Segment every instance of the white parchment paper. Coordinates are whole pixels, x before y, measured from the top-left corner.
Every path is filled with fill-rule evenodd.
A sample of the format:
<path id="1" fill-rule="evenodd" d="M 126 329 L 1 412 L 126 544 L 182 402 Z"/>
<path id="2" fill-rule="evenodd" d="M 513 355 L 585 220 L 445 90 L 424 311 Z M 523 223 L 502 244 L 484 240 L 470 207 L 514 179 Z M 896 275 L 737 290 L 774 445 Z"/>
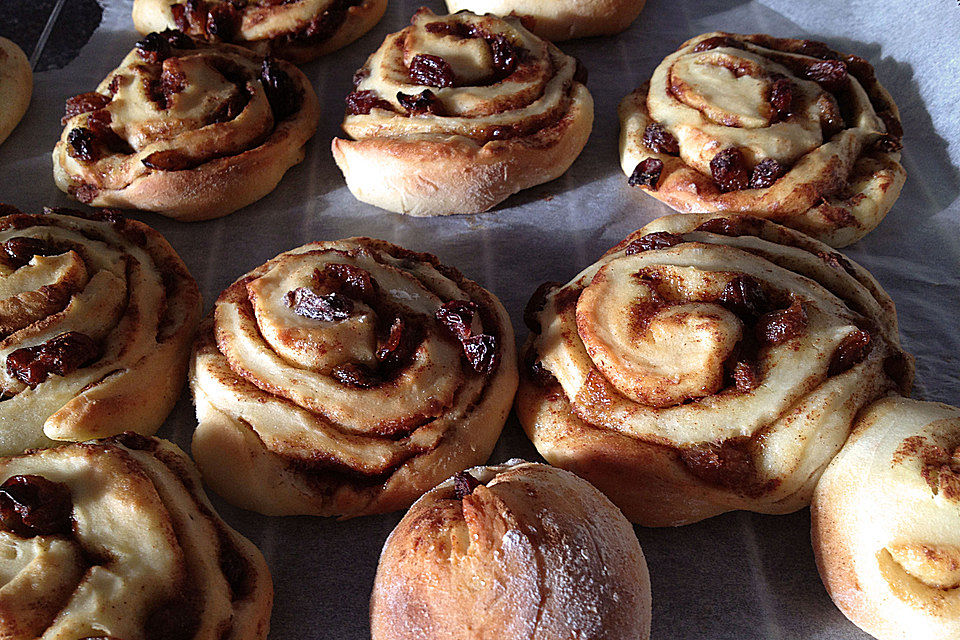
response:
<path id="1" fill-rule="evenodd" d="M 905 133 L 903 161 L 909 176 L 901 197 L 879 228 L 845 252 L 872 271 L 897 303 L 905 347 L 918 358 L 916 396 L 960 405 L 960 150 L 960 6 L 955 0 L 798 2 L 794 0 L 650 0 L 637 22 L 623 35 L 564 43 L 561 48 L 585 62 L 596 103 L 595 128 L 586 149 L 567 174 L 554 182 L 523 192 L 488 214 L 440 219 L 410 219 L 358 203 L 348 192 L 328 148 L 337 132 L 352 74 L 388 33 L 401 29 L 421 3 L 443 13 L 441 1 L 392 0 L 386 16 L 370 33 L 345 49 L 304 67 L 322 100 L 323 118 L 303 163 L 289 172 L 274 193 L 238 213 L 207 223 L 178 223 L 153 215 L 138 216 L 166 235 L 199 281 L 208 311 L 219 292 L 237 277 L 280 252 L 313 240 L 368 235 L 436 254 L 500 296 L 513 318 L 520 340 L 527 334 L 521 322 L 522 308 L 537 285 L 546 280 L 567 280 L 631 231 L 671 210 L 628 186 L 618 166 L 616 105 L 621 97 L 647 79 L 659 61 L 689 37 L 712 30 L 819 39 L 837 49 L 867 58 L 900 107 Z M 809 515 L 806 510 L 778 518 L 737 512 L 675 530 L 636 529 L 653 576 L 654 638 L 775 639 L 867 638 L 834 608 L 819 581 L 809 542 Z M 402 514 L 339 521 L 316 518 L 268 518 L 233 508 L 213 497 L 223 517 L 260 546 L 272 569 L 276 591 L 271 639 L 368 639 L 368 600 L 380 548 Z M 138 38 L 130 20 L 131 0 L 105 2 L 103 23 L 76 60 L 63 69 L 38 74 L 32 106 L 25 120 L 0 149 L 0 199 L 28 211 L 71 203 L 53 185 L 50 154 L 59 133 L 64 98 L 92 89 L 116 66 Z M 492 459 L 539 458 L 512 416 Z M 160 433 L 186 447 L 196 421 L 186 393 Z"/>

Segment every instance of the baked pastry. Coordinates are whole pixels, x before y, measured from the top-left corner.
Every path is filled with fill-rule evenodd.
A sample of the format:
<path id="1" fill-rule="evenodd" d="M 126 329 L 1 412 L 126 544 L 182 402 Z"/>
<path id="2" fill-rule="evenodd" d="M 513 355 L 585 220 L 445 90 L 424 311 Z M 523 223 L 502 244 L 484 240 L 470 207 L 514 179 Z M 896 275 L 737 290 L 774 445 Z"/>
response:
<path id="1" fill-rule="evenodd" d="M 528 0 L 445 0 L 450 13 L 466 10 L 478 13 L 490 13 L 503 16 L 508 15 L 519 17 L 527 28 L 540 37 L 555 42 L 569 39 L 620 33 L 629 27 L 638 16 L 647 0 Z"/>
<path id="2" fill-rule="evenodd" d="M 317 128 L 318 100 L 307 78 L 292 64 L 270 58 L 265 59 L 237 46 L 196 42 L 176 30 L 148 34 L 95 91 L 67 99 L 63 133 L 53 152 L 55 178 L 59 188 L 85 204 L 100 207 L 136 208 L 183 220 L 200 220 L 223 216 L 262 198 L 276 187 L 286 170 L 303 160 L 305 144 Z"/>
<path id="3" fill-rule="evenodd" d="M 622 167 L 631 183 L 679 211 L 750 213 L 800 230 L 835 247 L 847 246 L 876 227 L 896 201 L 906 177 L 900 162 L 902 130 L 896 104 L 877 79 L 869 62 L 857 56 L 838 53 L 820 42 L 712 32 L 687 41 L 658 66 L 649 82 L 626 97 L 619 106 L 621 125 L 620 151 Z"/>
<path id="4" fill-rule="evenodd" d="M 0 636 L 12 640 L 31 640 L 35 638 L 173 638 L 204 640 L 266 640 L 273 595 L 269 571 L 258 549 L 220 519 L 205 496 L 197 472 L 185 453 L 169 442 L 130 432 L 103 440 L 70 444 L 0 460 L 0 582 Z"/>
<path id="5" fill-rule="evenodd" d="M 562 176 L 583 149 L 592 128 L 593 104 L 578 62 L 526 30 L 515 17 L 503 19 L 464 12 L 440 17 L 423 7 L 412 17 L 411 26 L 389 36 L 354 77 L 355 90 L 348 95 L 343 129 L 350 139 L 334 138 L 332 152 L 355 198 L 388 210 L 418 216 L 484 212 L 519 191 Z"/>
<path id="6" fill-rule="evenodd" d="M 89 215 L 56 208 L 41 215 L 24 214 L 6 205 L 0 207 L 0 273 L 0 455 L 16 454 L 30 448 L 53 446 L 57 441 L 77 441 L 112 435 L 129 430 L 149 435 L 156 431 L 170 412 L 185 382 L 190 348 L 200 315 L 200 290 L 176 252 L 159 233 L 139 222 L 111 213 Z"/>
<path id="7" fill-rule="evenodd" d="M 818 569 L 831 598 L 849 619 L 879 640 L 960 637 L 960 409 L 942 404 L 889 397 L 874 404 L 861 414 L 853 434 L 825 471 L 816 490 L 812 506 L 812 536 Z"/>
<path id="8" fill-rule="evenodd" d="M 193 453 L 209 485 L 231 503 L 269 515 L 305 514 L 354 516 L 402 509 L 450 474 L 488 459 L 509 412 L 517 382 L 513 330 L 505 310 L 494 296 L 429 254 L 412 252 L 380 240 L 354 238 L 340 241 L 311 243 L 282 254 L 240 278 L 220 295 L 212 314 L 202 323 L 190 373 L 199 424 L 193 440 Z"/>
<path id="9" fill-rule="evenodd" d="M 879 396 L 911 387 L 912 361 L 900 348 L 894 303 L 864 269 L 802 233 L 754 217 L 679 214 L 659 219 L 629 236 L 567 284 L 550 283 L 537 290 L 524 315 L 532 334 L 526 344 L 517 404 L 519 420 L 541 454 L 552 464 L 575 472 L 605 492 L 630 520 L 646 526 L 682 525 L 735 509 L 774 514 L 791 512 L 808 505 L 818 477 L 846 439 L 857 411 Z"/>
<path id="10" fill-rule="evenodd" d="M 25 113 L 30 102 L 33 85 L 33 77 L 29 62 L 23 51 L 14 42 L 0 36 L 0 144 L 4 141 L 14 129 Z"/>
<path id="11" fill-rule="evenodd" d="M 387 6 L 386 0 L 134 0 L 133 19 L 135 27 L 142 34 L 176 28 L 197 39 L 232 43 L 246 47 L 261 55 L 274 55 L 295 63 L 303 63 L 346 46 L 364 34 L 380 20 Z"/>
<path id="12" fill-rule="evenodd" d="M 391 534 L 383 547 L 371 599 L 371 628 L 373 640 L 472 640 L 589 638 L 593 640 L 647 640 L 650 636 L 651 608 L 650 583 L 645 559 L 632 527 L 615 506 L 587 482 L 570 473 L 545 465 L 513 460 L 501 466 L 475 467 L 444 482 L 417 501 Z"/>

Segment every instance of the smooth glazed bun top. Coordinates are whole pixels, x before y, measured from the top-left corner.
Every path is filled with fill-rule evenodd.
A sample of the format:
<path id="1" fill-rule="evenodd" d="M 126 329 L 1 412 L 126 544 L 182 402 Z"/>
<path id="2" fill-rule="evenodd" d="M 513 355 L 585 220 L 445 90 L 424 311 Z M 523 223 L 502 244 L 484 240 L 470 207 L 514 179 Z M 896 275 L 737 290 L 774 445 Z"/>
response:
<path id="1" fill-rule="evenodd" d="M 644 640 L 650 636 L 650 591 L 646 563 L 631 525 L 601 493 L 575 475 L 555 468 L 516 460 L 497 467 L 477 467 L 448 480 L 416 502 L 385 543 L 371 601 L 371 623 L 373 640 L 438 640 L 452 638 L 475 640 L 584 638 Z"/>

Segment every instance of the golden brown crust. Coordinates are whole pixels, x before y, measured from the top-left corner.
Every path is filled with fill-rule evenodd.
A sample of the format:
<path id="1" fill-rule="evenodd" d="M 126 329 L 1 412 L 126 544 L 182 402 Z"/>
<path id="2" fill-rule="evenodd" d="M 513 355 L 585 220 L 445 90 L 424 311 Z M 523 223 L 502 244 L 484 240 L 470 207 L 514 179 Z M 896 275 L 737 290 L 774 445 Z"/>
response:
<path id="1" fill-rule="evenodd" d="M 13 42 L 0 36 L 0 144 L 4 141 L 18 124 L 28 108 L 31 98 L 33 86 L 33 77 L 29 62 L 23 51 Z"/>
<path id="2" fill-rule="evenodd" d="M 480 14 L 489 13 L 502 16 L 510 15 L 519 17 L 529 29 L 540 37 L 555 42 L 571 39 L 620 33 L 629 27 L 638 16 L 647 0 L 482 0 L 445 0 L 449 13 L 467 10 Z"/>
<path id="3" fill-rule="evenodd" d="M 488 210 L 512 194 L 563 175 L 581 151 L 592 129 L 593 101 L 585 86 L 577 80 L 577 62 L 524 29 L 516 20 L 462 13 L 439 17 L 424 8 L 413 17 L 412 26 L 390 36 L 357 74 L 356 90 L 348 97 L 348 113 L 342 126 L 350 139 L 335 138 L 331 148 L 353 194 L 361 200 L 392 211 L 418 216 L 475 213 Z M 408 68 L 425 55 L 447 65 L 452 76 L 439 78 L 427 74 L 414 80 Z"/>
<path id="4" fill-rule="evenodd" d="M 309 244 L 283 254 L 242 277 L 221 295 L 212 316 L 202 325 L 193 360 L 191 379 L 200 424 L 193 440 L 193 453 L 213 489 L 235 504 L 268 514 L 362 515 L 402 509 L 443 478 L 488 457 L 508 414 L 517 382 L 513 334 L 507 313 L 494 296 L 429 255 L 412 252 L 379 240 L 358 238 Z"/>
<path id="5" fill-rule="evenodd" d="M 273 55 L 297 64 L 302 64 L 346 46 L 367 32 L 383 17 L 388 0 L 295 0 L 283 3 L 267 2 L 250 2 L 238 10 L 226 2 L 217 0 L 194 3 L 192 12 L 183 0 L 134 0 L 133 18 L 136 29 L 142 34 L 167 29 L 180 29 L 192 37 L 215 42 L 227 42 L 248 48 L 260 55 Z"/>
<path id="6" fill-rule="evenodd" d="M 620 154 L 622 167 L 631 183 L 679 211 L 749 213 L 793 227 L 836 247 L 849 245 L 877 226 L 898 198 L 906 173 L 899 163 L 902 132 L 897 107 L 868 62 L 856 56 L 837 53 L 819 42 L 710 32 L 689 40 L 664 60 L 647 83 L 622 100 L 619 110 L 621 122 Z"/>
<path id="7" fill-rule="evenodd" d="M 181 220 L 202 220 L 226 215 L 265 196 L 276 187 L 285 172 L 303 159 L 304 146 L 315 131 L 319 109 L 317 99 L 306 77 L 288 62 L 268 60 L 233 45 L 196 43 L 176 31 L 148 35 L 95 92 L 68 99 L 65 129 L 54 151 L 54 174 L 60 189 L 91 206 L 131 208 L 153 211 Z"/>
<path id="8" fill-rule="evenodd" d="M 851 437 L 824 473 L 811 504 L 813 545 L 822 580 L 832 599 L 849 619 L 879 640 L 919 637 L 955 637 L 960 631 L 960 537 L 957 533 L 960 522 L 960 464 L 956 455 L 960 444 L 960 409 L 937 403 L 887 397 L 864 410 Z"/>
<path id="9" fill-rule="evenodd" d="M 685 524 L 734 509 L 783 514 L 807 505 L 821 471 L 842 445 L 860 408 L 894 389 L 909 390 L 913 361 L 901 351 L 893 303 L 867 272 L 828 247 L 800 233 L 755 217 L 680 214 L 659 219 L 628 237 L 565 286 L 550 285 L 532 300 L 526 315 L 533 334 L 523 350 L 517 417 L 545 459 L 586 478 L 607 494 L 632 521 L 652 527 Z"/>
<path id="10" fill-rule="evenodd" d="M 373 640 L 437 640 L 456 637 L 465 640 L 489 640 L 520 637 L 542 640 L 562 638 L 629 639 L 646 640 L 650 633 L 650 587 L 646 564 L 632 527 L 614 505 L 589 484 L 574 475 L 552 467 L 515 460 L 500 466 L 474 468 L 436 487 L 415 503 L 384 544 L 371 599 L 371 627 Z"/>
<path id="11" fill-rule="evenodd" d="M 16 531 L 0 530 L 4 582 L 0 587 L 0 633 L 6 638 L 27 640 L 40 637 L 174 637 L 201 640 L 266 640 L 273 593 L 269 570 L 259 550 L 220 519 L 204 494 L 195 467 L 181 450 L 169 442 L 130 433 L 103 440 L 72 444 L 0 460 L 0 500 L 5 524 Z M 30 527 L 11 514 L 14 501 L 33 515 Z M 40 493 L 17 491 L 23 485 L 44 488 Z"/>
<path id="12" fill-rule="evenodd" d="M 27 215 L 8 207 L 0 221 L 0 244 L 5 252 L 0 271 L 0 358 L 4 400 L 0 405 L 0 451 L 7 455 L 65 440 L 83 440 L 131 430 L 148 435 L 156 431 L 172 409 L 185 381 L 190 347 L 199 319 L 201 302 L 198 286 L 175 251 L 160 234 L 140 222 L 114 214 L 81 218 L 79 212 L 52 210 L 43 215 Z M 31 371 L 27 352 L 52 344 L 70 332 L 78 332 L 94 343 L 91 351 L 65 370 Z"/>

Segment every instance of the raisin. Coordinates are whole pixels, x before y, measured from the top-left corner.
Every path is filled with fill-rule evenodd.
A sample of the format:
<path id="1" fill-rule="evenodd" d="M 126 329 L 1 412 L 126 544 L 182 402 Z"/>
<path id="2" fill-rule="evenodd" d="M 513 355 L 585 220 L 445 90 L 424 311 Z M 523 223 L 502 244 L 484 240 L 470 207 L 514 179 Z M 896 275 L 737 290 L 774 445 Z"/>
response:
<path id="1" fill-rule="evenodd" d="M 562 283 L 556 282 L 547 282 L 538 286 L 531 298 L 524 309 L 523 316 L 523 321 L 531 332 L 539 335 L 543 331 L 537 316 L 545 308 L 546 302 L 546 296 L 558 287 L 562 286 Z"/>
<path id="2" fill-rule="evenodd" d="M 86 162 L 93 162 L 100 158 L 100 153 L 95 144 L 96 141 L 93 133 L 90 129 L 83 127 L 78 127 L 71 130 L 68 136 L 68 143 L 70 147 L 67 152 L 70 156 Z"/>
<path id="3" fill-rule="evenodd" d="M 379 98 L 376 92 L 371 90 L 364 90 L 362 91 L 354 91 L 347 95 L 346 100 L 348 113 L 355 115 L 364 115 L 369 114 L 372 109 L 376 108 L 388 110 L 392 110 L 392 105 L 388 102 Z"/>
<path id="4" fill-rule="evenodd" d="M 279 62 L 269 56 L 263 60 L 261 68 L 261 78 L 267 98 L 274 113 L 275 121 L 280 121 L 294 114 L 299 110 L 302 98 L 300 91 L 290 76 L 281 67 Z"/>
<path id="5" fill-rule="evenodd" d="M 884 122 L 887 134 L 895 138 L 903 138 L 903 129 L 900 121 L 890 110 L 885 110 L 877 113 L 878 117 Z"/>
<path id="6" fill-rule="evenodd" d="M 839 58 L 839 54 L 835 51 L 831 49 L 824 43 L 817 41 L 804 40 L 801 44 L 797 52 L 803 55 L 818 58 L 824 60 L 834 60 Z"/>
<path id="7" fill-rule="evenodd" d="M 416 95 L 411 95 L 400 92 L 397 93 L 397 100 L 407 111 L 413 114 L 418 114 L 427 113 L 438 114 L 438 109 L 437 96 L 431 91 L 427 89 Z"/>
<path id="8" fill-rule="evenodd" d="M 755 166 L 751 174 L 749 186 L 751 189 L 766 188 L 771 186 L 785 173 L 785 169 L 780 163 L 775 160 L 769 158 L 761 161 Z"/>
<path id="9" fill-rule="evenodd" d="M 209 9 L 206 21 L 205 29 L 208 34 L 217 38 L 222 41 L 229 42 L 234 38 L 240 26 L 241 13 L 228 3 L 220 3 Z"/>
<path id="10" fill-rule="evenodd" d="M 165 64 L 161 73 L 159 82 L 152 87 L 151 86 L 150 97 L 158 105 L 160 109 L 169 109 L 172 96 L 183 91 L 185 87 L 185 77 L 183 73 L 176 68 Z"/>
<path id="11" fill-rule="evenodd" d="M 73 196 L 82 203 L 89 204 L 93 202 L 99 195 L 99 190 L 95 185 L 84 183 L 77 185 L 70 185 L 68 188 L 68 194 Z"/>
<path id="12" fill-rule="evenodd" d="M 112 120 L 112 116 L 110 112 L 102 109 L 91 113 L 87 116 L 86 126 L 92 133 L 96 143 L 106 147 L 109 150 L 116 153 L 128 154 L 134 151 L 127 141 L 120 137 L 111 127 Z"/>
<path id="13" fill-rule="evenodd" d="M 807 316 L 799 300 L 794 300 L 788 308 L 769 312 L 760 317 L 756 326 L 756 335 L 760 342 L 771 345 L 779 345 L 802 334 L 807 325 Z"/>
<path id="14" fill-rule="evenodd" d="M 643 236 L 631 242 L 625 249 L 625 255 L 629 256 L 643 252 L 653 250 L 663 249 L 675 246 L 683 242 L 682 236 L 667 232 L 654 232 Z"/>
<path id="15" fill-rule="evenodd" d="M 383 382 L 382 378 L 368 367 L 362 364 L 356 363 L 348 363 L 336 366 L 331 373 L 332 377 L 340 383 L 346 386 L 362 389 L 368 389 L 379 385 Z"/>
<path id="16" fill-rule="evenodd" d="M 171 48 L 186 50 L 194 49 L 196 45 L 192 38 L 191 38 L 182 31 L 177 29 L 167 29 L 159 33 L 167 42 Z"/>
<path id="17" fill-rule="evenodd" d="M 320 274 L 318 274 L 318 278 L 323 279 L 332 278 L 346 294 L 359 300 L 368 301 L 372 299 L 377 290 L 377 286 L 370 273 L 365 269 L 351 265 L 340 263 L 328 263 Z"/>
<path id="18" fill-rule="evenodd" d="M 903 146 L 901 140 L 888 134 L 882 134 L 874 144 L 874 148 L 882 152 L 889 153 L 897 152 L 901 151 Z"/>
<path id="19" fill-rule="evenodd" d="M 708 482 L 725 487 L 741 489 L 755 482 L 755 466 L 748 437 L 734 438 L 717 443 L 704 443 L 685 448 L 680 451 L 681 460 L 693 475 Z"/>
<path id="20" fill-rule="evenodd" d="M 31 388 L 35 388 L 52 374 L 65 376 L 93 361 L 99 356 L 99 348 L 92 338 L 82 333 L 71 331 L 59 335 L 37 346 L 21 348 L 10 353 L 6 361 L 7 374 L 19 380 Z"/>
<path id="21" fill-rule="evenodd" d="M 169 41 L 161 33 L 153 32 L 148 34 L 135 45 L 140 55 L 145 61 L 156 64 L 161 62 L 170 56 L 171 53 Z"/>
<path id="22" fill-rule="evenodd" d="M 78 115 L 101 109 L 112 101 L 109 97 L 96 92 L 88 92 L 69 98 L 65 104 L 65 114 L 61 120 L 61 125 L 66 125 L 69 120 Z"/>
<path id="23" fill-rule="evenodd" d="M 645 128 L 643 136 L 643 144 L 656 153 L 662 153 L 674 156 L 678 156 L 680 152 L 678 140 L 659 123 L 652 123 Z"/>
<path id="24" fill-rule="evenodd" d="M 833 376 L 843 373 L 860 363 L 868 356 L 872 348 L 872 342 L 871 335 L 865 331 L 857 330 L 844 337 L 837 347 L 831 359 L 828 370 L 828 375 Z"/>
<path id="25" fill-rule="evenodd" d="M 468 472 L 465 471 L 457 473 L 454 477 L 454 491 L 456 498 L 461 500 L 472 493 L 481 483 Z"/>
<path id="26" fill-rule="evenodd" d="M 441 57 L 428 54 L 417 54 L 410 63 L 409 73 L 412 80 L 421 85 L 441 88 L 453 86 L 455 79 L 455 75 L 451 66 Z"/>
<path id="27" fill-rule="evenodd" d="M 406 329 L 406 324 L 402 318 L 396 317 L 391 325 L 386 339 L 379 344 L 377 349 L 376 356 L 381 362 L 388 361 L 391 363 L 395 363 L 404 357 L 409 349 L 404 349 L 405 338 L 408 332 Z"/>
<path id="28" fill-rule="evenodd" d="M 193 168 L 198 165 L 192 158 L 177 150 L 169 149 L 154 152 L 141 160 L 144 165 L 151 169 L 165 171 L 179 171 Z"/>
<path id="29" fill-rule="evenodd" d="M 519 62 L 521 55 L 520 50 L 511 43 L 507 38 L 500 34 L 484 37 L 491 49 L 494 69 L 500 74 L 506 76 L 513 72 Z"/>
<path id="30" fill-rule="evenodd" d="M 535 354 L 531 353 L 526 357 L 526 372 L 530 379 L 536 384 L 542 387 L 547 387 L 557 383 L 556 379 L 550 371 L 545 368 L 540 360 L 536 359 Z"/>
<path id="31" fill-rule="evenodd" d="M 728 282 L 718 298 L 719 303 L 739 316 L 750 317 L 757 317 L 763 314 L 769 306 L 767 297 L 759 281 L 754 277 L 747 275 L 741 275 Z"/>
<path id="32" fill-rule="evenodd" d="M 649 158 L 638 163 L 628 180 L 628 184 L 635 187 L 640 186 L 646 186 L 652 189 L 656 188 L 664 167 L 663 162 L 655 158 Z"/>
<path id="33" fill-rule="evenodd" d="M 487 334 L 477 334 L 461 340 L 464 353 L 472 368 L 479 374 L 490 374 L 496 369 L 499 362 L 499 354 L 497 348 L 497 341 L 494 336 Z"/>
<path id="34" fill-rule="evenodd" d="M 733 376 L 737 392 L 746 393 L 755 390 L 759 385 L 759 377 L 755 367 L 750 362 L 744 361 L 738 361 L 734 368 Z"/>
<path id="35" fill-rule="evenodd" d="M 69 488 L 63 484 L 51 481 L 39 475 L 15 475 L 6 480 L 0 487 L 0 528 L 26 538 L 42 535 L 68 534 L 72 528 L 72 500 Z"/>
<path id="36" fill-rule="evenodd" d="M 844 88 L 847 75 L 847 68 L 845 63 L 839 60 L 825 60 L 811 64 L 807 69 L 805 73 L 807 78 L 816 82 L 826 90 L 835 93 Z"/>
<path id="37" fill-rule="evenodd" d="M 338 322 L 349 318 L 353 310 L 353 302 L 348 298 L 335 292 L 324 295 L 319 295 L 307 287 L 301 287 L 287 293 L 286 298 L 286 303 L 296 314 L 307 318 L 329 322 Z"/>
<path id="38" fill-rule="evenodd" d="M 221 123 L 231 121 L 240 115 L 249 102 L 249 96 L 245 91 L 231 97 L 218 108 L 209 118 L 209 123 Z"/>
<path id="39" fill-rule="evenodd" d="M 156 441 L 153 439 L 132 431 L 126 431 L 111 438 L 111 440 L 131 450 L 150 451 L 156 449 Z"/>
<path id="40" fill-rule="evenodd" d="M 720 217 L 710 219 L 696 227 L 694 231 L 704 232 L 731 237 L 736 237 L 744 235 L 750 235 L 751 231 L 738 219 Z"/>
<path id="41" fill-rule="evenodd" d="M 696 45 L 693 50 L 694 53 L 697 53 L 714 49 L 720 47 L 725 47 L 741 49 L 744 48 L 742 44 L 734 39 L 727 36 L 715 36 L 704 40 Z"/>
<path id="42" fill-rule="evenodd" d="M 453 300 L 443 304 L 435 313 L 436 319 L 458 339 L 462 341 L 472 335 L 472 322 L 477 310 L 477 305 L 470 301 Z"/>
<path id="43" fill-rule="evenodd" d="M 369 69 L 365 68 L 361 68 L 354 73 L 352 80 L 353 89 L 357 89 L 362 82 L 370 75 Z"/>
<path id="44" fill-rule="evenodd" d="M 725 192 L 738 191 L 748 188 L 750 180 L 750 172 L 746 165 L 743 155 L 739 148 L 730 147 L 717 153 L 710 163 L 711 173 L 714 180 L 718 185 L 721 191 Z"/>
<path id="45" fill-rule="evenodd" d="M 0 256 L 6 264 L 14 268 L 18 268 L 29 263 L 34 256 L 47 256 L 56 255 L 63 252 L 40 239 L 28 237 L 14 237 L 0 245 L 3 252 Z"/>
<path id="46" fill-rule="evenodd" d="M 459 22 L 433 22 L 425 25 L 425 30 L 429 33 L 441 36 L 450 36 L 463 39 L 471 37 L 472 33 L 469 27 Z"/>
<path id="47" fill-rule="evenodd" d="M 773 82 L 770 88 L 768 100 L 777 115 L 777 120 L 784 120 L 790 116 L 794 92 L 793 83 L 787 78 L 780 74 L 774 74 L 770 77 Z"/>
<path id="48" fill-rule="evenodd" d="M 322 42 L 331 38 L 338 30 L 345 20 L 350 7 L 361 4 L 361 0 L 333 0 L 324 11 L 310 22 L 300 35 L 293 38 L 314 43 Z M 284 2 L 288 0 L 280 0 Z"/>

